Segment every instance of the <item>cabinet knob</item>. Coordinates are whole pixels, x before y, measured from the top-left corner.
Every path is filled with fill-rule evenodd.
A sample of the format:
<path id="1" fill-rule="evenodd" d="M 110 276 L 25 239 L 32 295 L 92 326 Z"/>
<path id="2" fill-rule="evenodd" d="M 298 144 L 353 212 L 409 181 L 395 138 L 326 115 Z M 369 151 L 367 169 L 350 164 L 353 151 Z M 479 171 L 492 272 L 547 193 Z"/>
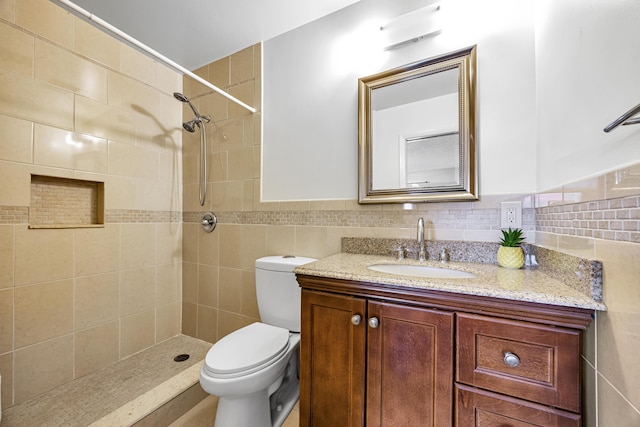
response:
<path id="1" fill-rule="evenodd" d="M 358 314 L 356 314 L 351 317 L 351 323 L 356 326 L 360 324 L 362 319 L 360 315 Z"/>
<path id="2" fill-rule="evenodd" d="M 518 356 L 516 354 L 509 352 L 505 352 L 503 361 L 504 360 L 505 364 L 511 367 L 516 367 L 520 364 L 520 360 Z"/>
<path id="3" fill-rule="evenodd" d="M 379 319 L 375 317 L 373 317 L 369 319 L 368 323 L 370 327 L 375 329 L 376 328 L 379 326 Z"/>

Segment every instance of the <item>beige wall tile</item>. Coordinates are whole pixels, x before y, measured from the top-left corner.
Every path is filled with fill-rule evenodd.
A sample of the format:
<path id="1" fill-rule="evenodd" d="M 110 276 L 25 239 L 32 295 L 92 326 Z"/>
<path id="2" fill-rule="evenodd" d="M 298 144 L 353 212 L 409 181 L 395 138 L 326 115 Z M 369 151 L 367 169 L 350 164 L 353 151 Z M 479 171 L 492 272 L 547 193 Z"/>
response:
<path id="1" fill-rule="evenodd" d="M 251 318 L 238 314 L 225 311 L 220 311 L 218 321 L 218 340 L 229 334 L 243 327 L 255 322 L 256 319 Z"/>
<path id="2" fill-rule="evenodd" d="M 597 360 L 599 372 L 630 402 L 640 408 L 640 390 L 637 386 L 640 382 L 640 368 L 635 360 L 640 348 L 640 288 L 636 285 L 640 274 L 640 245 L 628 243 L 596 240 L 596 257 L 603 261 L 604 302 L 607 306 L 607 311 L 598 313 L 597 324 Z"/>
<path id="3" fill-rule="evenodd" d="M 73 379 L 73 335 L 68 335 L 17 350 L 14 355 L 14 398 L 16 405 L 32 397 L 61 385 Z"/>
<path id="4" fill-rule="evenodd" d="M 219 266 L 241 269 L 242 249 L 241 239 L 242 235 L 242 227 L 235 225 L 220 224 L 217 229 L 219 229 L 219 246 L 225 249 L 219 253 Z"/>
<path id="5" fill-rule="evenodd" d="M 15 23 L 15 10 L 16 6 L 15 4 L 16 0 L 7 0 L 0 2 L 0 18 L 7 20 L 8 22 Z"/>
<path id="6" fill-rule="evenodd" d="M 218 320 L 218 310 L 210 307 L 199 305 L 197 309 L 197 338 L 209 342 L 214 343 L 219 339 L 217 334 Z"/>
<path id="7" fill-rule="evenodd" d="M 120 71 L 125 74 L 142 81 L 148 81 L 152 83 L 156 81 L 156 69 L 154 65 L 154 60 L 150 57 L 125 44 L 120 44 Z"/>
<path id="8" fill-rule="evenodd" d="M 212 90 L 202 84 L 196 80 L 191 78 L 186 78 L 187 82 L 186 86 L 183 82 L 183 87 L 188 86 L 188 93 L 191 98 L 195 98 L 198 96 L 211 91 Z M 205 80 L 210 81 L 209 71 L 210 69 L 210 65 L 205 65 L 193 71 L 193 73 Z"/>
<path id="9" fill-rule="evenodd" d="M 77 378 L 114 363 L 118 360 L 119 346 L 119 323 L 116 321 L 81 331 L 75 334 L 75 346 L 74 350 L 75 364 L 75 377 Z"/>
<path id="10" fill-rule="evenodd" d="M 118 271 L 120 264 L 120 225 L 116 224 L 105 224 L 104 228 L 76 229 L 75 234 L 74 248 L 75 254 L 75 276 L 81 276 Z"/>
<path id="11" fill-rule="evenodd" d="M 238 117 L 216 122 L 217 128 L 212 139 L 214 151 L 221 150 L 230 150 L 239 149 L 245 146 L 250 146 L 244 143 L 245 136 L 244 123 L 244 117 Z"/>
<path id="12" fill-rule="evenodd" d="M 198 270 L 199 266 L 197 264 L 188 262 L 183 262 L 182 267 L 182 301 L 185 302 L 196 304 L 198 299 Z"/>
<path id="13" fill-rule="evenodd" d="M 245 212 L 254 212 L 254 201 L 255 197 L 253 193 L 254 191 L 254 180 L 243 180 L 243 193 L 242 210 Z"/>
<path id="14" fill-rule="evenodd" d="M 41 81 L 2 71 L 0 75 L 0 113 L 69 130 L 73 129 L 74 95 L 70 92 Z"/>
<path id="15" fill-rule="evenodd" d="M 18 119 L 11 117 L 0 115 L 0 127 L 3 131 L 0 135 L 0 159 L 5 160 L 26 163 L 32 163 L 33 150 L 32 143 L 33 123 L 28 121 Z"/>
<path id="16" fill-rule="evenodd" d="M 605 197 L 605 190 L 606 186 L 605 181 L 605 176 L 599 176 L 597 177 L 591 178 L 568 184 L 563 187 L 563 199 L 565 203 L 571 203 L 584 202 L 598 200 L 603 200 Z"/>
<path id="17" fill-rule="evenodd" d="M 74 123 L 76 131 L 82 133 L 111 140 L 134 144 L 135 142 L 136 126 L 134 118 L 131 111 L 125 108 L 111 106 L 80 96 L 75 96 L 75 118 Z"/>
<path id="18" fill-rule="evenodd" d="M 198 246 L 197 242 L 199 237 L 197 233 L 201 231 L 201 227 L 197 224 L 189 223 L 184 223 L 183 226 L 182 252 L 183 256 L 183 261 L 188 262 L 198 262 Z"/>
<path id="19" fill-rule="evenodd" d="M 197 337 L 197 305 L 194 303 L 184 302 L 183 300 L 182 307 L 182 333 L 193 337 Z"/>
<path id="20" fill-rule="evenodd" d="M 156 262 L 159 264 L 182 262 L 182 224 L 178 223 L 163 223 L 156 226 Z"/>
<path id="21" fill-rule="evenodd" d="M 171 94 L 174 92 L 178 92 L 182 93 L 182 74 L 159 62 L 155 62 L 155 74 L 156 78 L 154 86 L 165 93 Z"/>
<path id="22" fill-rule="evenodd" d="M 220 183 L 214 183 L 210 185 L 213 195 L 211 200 L 212 202 L 212 209 L 215 211 L 241 211 L 243 206 L 243 192 L 244 186 L 242 181 L 227 181 Z"/>
<path id="23" fill-rule="evenodd" d="M 13 405 L 13 353 L 7 353 L 0 356 L 0 371 L 2 374 L 2 382 L 0 392 L 1 406 L 5 409 Z"/>
<path id="24" fill-rule="evenodd" d="M 36 33 L 47 39 L 63 45 L 68 48 L 75 49 L 75 17 L 63 9 L 52 2 L 44 0 L 22 0 L 17 2 L 16 15 L 16 24 L 20 26 Z"/>
<path id="25" fill-rule="evenodd" d="M 14 276 L 13 272 L 14 264 L 13 260 L 14 258 L 14 227 L 8 225 L 6 226 L 0 225 L 0 289 L 13 287 L 14 283 Z"/>
<path id="26" fill-rule="evenodd" d="M 213 265 L 217 265 L 219 260 L 219 234 L 215 232 L 207 233 L 198 225 L 197 237 L 198 253 L 198 262 L 202 264 Z"/>
<path id="27" fill-rule="evenodd" d="M 15 285 L 21 285 L 71 278 L 73 270 L 73 230 L 67 230 L 39 229 L 31 230 L 24 227 L 16 227 L 15 273 Z"/>
<path id="28" fill-rule="evenodd" d="M 329 255 L 327 244 L 327 231 L 325 227 L 310 227 L 296 226 L 296 232 L 295 255 L 312 257 L 317 258 L 321 258 Z"/>
<path id="29" fill-rule="evenodd" d="M 219 297 L 219 307 L 221 311 L 224 311 L 236 313 L 241 313 L 243 295 L 242 270 L 230 268 L 220 268 Z"/>
<path id="30" fill-rule="evenodd" d="M 228 56 L 223 58 L 209 64 L 209 73 L 208 77 L 210 82 L 217 86 L 221 88 L 226 88 L 230 83 L 231 76 L 230 75 L 230 59 Z"/>
<path id="31" fill-rule="evenodd" d="M 12 72 L 24 75 L 29 77 L 33 76 L 34 50 L 34 39 L 31 35 L 10 26 L 4 23 L 0 22 L 0 39 L 4 40 L 0 47 L 0 68 L 8 72 Z M 0 7 L 1 9 L 7 2 L 3 1 Z"/>
<path id="32" fill-rule="evenodd" d="M 564 252 L 577 256 L 592 259 L 595 254 L 595 243 L 594 239 L 579 237 L 575 236 L 559 235 L 558 238 L 558 249 Z"/>
<path id="33" fill-rule="evenodd" d="M 12 351 L 13 349 L 13 343 L 14 337 L 13 333 L 14 325 L 13 321 L 14 317 L 14 289 L 5 289 L 0 291 L 0 354 Z"/>
<path id="34" fill-rule="evenodd" d="M 134 209 L 135 203 L 135 192 L 136 180 L 132 178 L 119 177 L 111 175 L 105 176 L 105 205 L 107 209 Z"/>
<path id="35" fill-rule="evenodd" d="M 155 293 L 156 297 L 156 306 L 164 305 L 180 301 L 181 295 L 181 263 L 176 263 L 174 264 L 164 264 L 156 266 L 156 272 L 157 272 Z"/>
<path id="36" fill-rule="evenodd" d="M 219 144 L 222 139 L 221 131 L 223 128 L 224 123 L 220 123 L 228 118 L 228 106 L 229 102 L 227 98 L 215 92 L 208 91 L 210 92 L 196 99 L 197 108 L 201 115 L 210 116 L 214 124 L 207 127 L 207 133 L 211 138 L 214 150 L 218 149 L 215 143 Z M 184 116 L 184 118 L 190 120 L 193 116 L 193 114 L 189 108 Z"/>
<path id="37" fill-rule="evenodd" d="M 120 308 L 121 317 L 149 310 L 155 306 L 155 291 L 156 267 L 148 267 L 146 268 L 127 270 L 121 272 L 120 295 L 121 299 Z"/>
<path id="38" fill-rule="evenodd" d="M 197 303 L 203 305 L 214 308 L 218 308 L 219 306 L 218 300 L 219 292 L 219 268 L 217 267 L 205 265 L 199 265 L 198 268 L 197 291 Z"/>
<path id="39" fill-rule="evenodd" d="M 149 347 L 155 343 L 155 310 L 150 310 L 121 319 L 120 344 L 120 358 L 126 357 Z"/>
<path id="40" fill-rule="evenodd" d="M 47 42 L 37 39 L 35 45 L 35 62 L 34 66 L 35 78 L 103 103 L 107 103 L 107 69 Z"/>
<path id="41" fill-rule="evenodd" d="M 154 224 L 123 224 L 120 226 L 121 230 L 120 242 L 121 240 L 121 268 L 135 268 L 149 266 L 155 264 L 156 234 Z"/>
<path id="42" fill-rule="evenodd" d="M 76 21 L 76 52 L 77 52 L 107 66 L 112 69 L 119 69 L 120 57 L 120 43 L 114 38 L 90 24 L 78 19 Z"/>
<path id="43" fill-rule="evenodd" d="M 260 321 L 260 317 L 257 299 L 256 288 L 255 270 L 242 270 L 242 296 L 240 313 L 250 318 L 254 318 L 256 321 Z"/>
<path id="44" fill-rule="evenodd" d="M 244 180 L 253 178 L 253 147 L 228 151 L 228 180 Z"/>
<path id="45" fill-rule="evenodd" d="M 156 342 L 160 342 L 177 335 L 181 333 L 181 302 L 179 301 L 160 307 L 156 308 Z"/>
<path id="46" fill-rule="evenodd" d="M 266 237 L 266 246 L 267 244 L 266 253 L 269 255 L 279 255 L 294 254 L 295 244 L 295 226 L 271 226 L 266 229 L 267 234 Z"/>
<path id="47" fill-rule="evenodd" d="M 255 87 L 253 81 L 248 81 L 248 82 L 240 84 L 229 89 L 229 93 L 237 99 L 252 107 L 256 108 L 255 97 Z M 231 118 L 251 114 L 248 110 L 234 102 L 229 102 L 228 117 Z"/>
<path id="48" fill-rule="evenodd" d="M 269 254 L 267 252 L 267 227 L 263 225 L 244 225 L 241 229 L 241 252 L 242 256 L 241 261 L 241 268 L 247 270 L 253 271 L 255 268 L 255 260 Z"/>
<path id="49" fill-rule="evenodd" d="M 598 426 L 635 426 L 640 425 L 640 412 L 633 407 L 614 389 L 610 383 L 605 380 L 600 376 L 598 376 Z"/>
<path id="50" fill-rule="evenodd" d="M 108 160 L 107 147 L 107 140 L 100 138 L 55 128 L 48 126 L 36 124 L 34 131 L 34 164 L 101 173 L 106 173 Z"/>
<path id="51" fill-rule="evenodd" d="M 236 84 L 252 78 L 254 77 L 254 47 L 251 46 L 233 54 L 229 57 L 230 61 L 230 68 L 231 84 Z"/>
<path id="52" fill-rule="evenodd" d="M 109 273 L 100 275 L 80 277 L 75 279 L 74 316 L 74 327 L 75 331 L 99 325 L 118 319 L 119 315 L 120 292 L 119 273 Z"/>
<path id="53" fill-rule="evenodd" d="M 60 281 L 21 287 L 15 289 L 15 345 L 16 349 L 73 332 L 73 282 L 69 280 Z"/>

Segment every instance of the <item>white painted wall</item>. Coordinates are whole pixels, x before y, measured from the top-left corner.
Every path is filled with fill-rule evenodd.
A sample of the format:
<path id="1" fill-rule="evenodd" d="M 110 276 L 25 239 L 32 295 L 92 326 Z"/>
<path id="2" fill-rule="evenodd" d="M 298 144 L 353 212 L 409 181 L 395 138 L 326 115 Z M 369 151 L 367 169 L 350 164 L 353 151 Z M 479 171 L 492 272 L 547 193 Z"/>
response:
<path id="1" fill-rule="evenodd" d="M 385 52 L 378 27 L 392 18 L 428 4 L 423 0 L 362 0 L 356 4 L 266 42 L 263 47 L 263 123 L 262 200 L 357 199 L 357 79 L 380 71 L 477 44 L 478 74 L 478 137 L 481 194 L 498 194 L 536 191 L 536 156 L 534 11 L 532 0 L 447 0 L 442 8 L 443 30 L 440 35 L 398 50 Z"/>
<path id="2" fill-rule="evenodd" d="M 640 161 L 640 125 L 619 127 L 609 133 L 604 133 L 603 128 L 640 102 L 640 1 L 618 0 L 543 0 L 536 4 L 536 56 L 538 155 L 538 189 L 543 190 L 559 186 L 565 183 L 592 176 Z"/>

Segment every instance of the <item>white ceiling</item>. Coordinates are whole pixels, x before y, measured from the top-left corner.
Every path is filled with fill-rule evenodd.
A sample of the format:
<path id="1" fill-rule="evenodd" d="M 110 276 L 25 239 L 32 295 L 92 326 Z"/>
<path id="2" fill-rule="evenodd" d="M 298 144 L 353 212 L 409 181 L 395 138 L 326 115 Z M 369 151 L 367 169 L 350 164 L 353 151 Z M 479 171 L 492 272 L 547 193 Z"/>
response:
<path id="1" fill-rule="evenodd" d="M 357 2 L 358 0 L 92 0 L 71 0 L 76 4 L 184 67 L 191 70 L 236 52 L 261 41 L 265 41 Z"/>

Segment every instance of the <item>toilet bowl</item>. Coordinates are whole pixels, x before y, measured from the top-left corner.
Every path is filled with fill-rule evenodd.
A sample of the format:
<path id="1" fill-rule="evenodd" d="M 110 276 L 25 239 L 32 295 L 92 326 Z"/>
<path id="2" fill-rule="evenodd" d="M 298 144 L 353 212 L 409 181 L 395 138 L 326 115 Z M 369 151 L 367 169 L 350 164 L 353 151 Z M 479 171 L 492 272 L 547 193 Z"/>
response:
<path id="1" fill-rule="evenodd" d="M 214 427 L 280 427 L 299 398 L 299 358 L 300 290 L 292 270 L 295 266 L 316 260 L 310 258 L 292 257 L 265 257 L 256 261 L 256 284 L 259 310 L 263 322 L 253 323 L 226 336 L 212 346 L 207 354 L 200 372 L 200 384 L 206 392 L 219 397 Z"/>

